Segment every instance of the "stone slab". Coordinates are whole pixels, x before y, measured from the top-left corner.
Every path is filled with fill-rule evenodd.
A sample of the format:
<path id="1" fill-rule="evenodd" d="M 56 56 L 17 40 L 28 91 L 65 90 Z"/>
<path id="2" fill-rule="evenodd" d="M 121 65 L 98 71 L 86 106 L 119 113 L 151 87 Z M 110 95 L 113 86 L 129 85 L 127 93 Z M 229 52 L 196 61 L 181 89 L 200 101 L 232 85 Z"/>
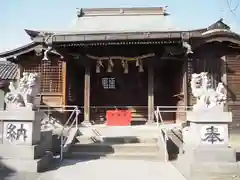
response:
<path id="1" fill-rule="evenodd" d="M 188 128 L 187 132 L 183 131 L 184 148 L 187 146 L 197 147 L 201 146 L 210 148 L 219 147 L 227 147 L 230 145 L 229 144 L 228 123 L 210 123 L 206 124 L 204 123 L 200 123 L 190 122 L 190 126 Z"/>
<path id="2" fill-rule="evenodd" d="M 55 171 L 47 172 L 47 176 L 52 177 L 51 179 L 64 180 L 69 180 L 67 179 L 76 180 L 80 179 L 85 180 L 97 180 L 95 179 L 104 180 L 121 180 L 126 179 L 126 180 L 130 179 L 147 180 L 186 180 L 172 165 L 171 163 L 159 162 L 154 161 L 132 160 L 119 160 L 99 159 L 97 160 L 84 161 L 74 160 L 65 160 L 58 165 L 59 168 Z M 44 179 L 44 176 L 41 177 Z"/>
<path id="3" fill-rule="evenodd" d="M 123 152 L 128 153 L 144 153 L 142 152 L 149 153 L 155 153 L 157 154 L 162 152 L 160 151 L 164 151 L 164 147 L 160 147 L 162 149 L 159 149 L 159 147 L 156 143 L 147 144 L 143 143 L 138 143 L 120 144 L 114 144 L 102 143 L 84 144 L 79 143 L 77 144 L 72 145 L 71 150 L 71 152 L 96 152 L 115 153 L 119 153 Z"/>
<path id="4" fill-rule="evenodd" d="M 226 163 L 233 162 L 231 163 L 236 162 L 236 153 L 235 149 L 231 148 L 204 148 L 200 147 L 202 148 L 187 149 L 184 155 L 184 156 L 186 159 L 186 160 L 194 162 L 194 163 L 199 162 L 208 162 L 213 163 L 213 162 L 217 163 L 221 163 L 225 162 Z"/>
<path id="5" fill-rule="evenodd" d="M 44 170 L 47 169 L 51 162 L 53 158 L 53 156 L 51 152 L 46 152 L 46 154 L 40 159 L 30 160 L 14 159 L 10 159 L 4 158 L 0 160 L 4 167 L 3 168 L 5 167 L 14 171 L 21 172 L 39 172 Z"/>
<path id="6" fill-rule="evenodd" d="M 189 162 L 185 160 L 186 161 L 182 161 L 182 163 L 177 162 L 173 162 L 173 163 L 177 170 L 178 169 L 180 173 L 190 180 L 212 180 L 214 176 L 214 179 L 228 180 L 229 179 L 233 180 L 234 178 L 232 177 L 236 177 L 240 175 L 240 172 L 239 163 L 235 162 L 236 163 L 216 163 L 210 162 L 206 163 L 189 163 Z"/>
<path id="7" fill-rule="evenodd" d="M 41 178 L 41 174 L 40 173 L 30 172 L 13 172 L 3 169 L 5 170 L 0 170 L 0 179 L 2 180 L 53 180 L 49 178 L 50 179 L 43 179 Z"/>
<path id="8" fill-rule="evenodd" d="M 193 163 L 191 167 L 192 169 L 192 173 L 201 172 L 222 173 L 230 173 L 235 174 L 237 171 L 239 175 L 240 174 L 240 170 L 239 165 L 237 162 L 221 163 L 220 162 L 216 163 L 211 162 L 208 162 L 204 163 Z"/>
<path id="9" fill-rule="evenodd" d="M 208 174 L 215 173 L 219 174 L 219 177 L 222 174 L 232 174 L 232 175 L 236 174 L 240 174 L 240 170 L 238 162 L 201 162 L 193 161 L 185 157 L 179 157 L 176 161 L 172 162 L 177 169 L 188 179 L 195 179 L 198 174 Z"/>
<path id="10" fill-rule="evenodd" d="M 104 137 L 82 136 L 78 136 L 76 137 L 77 141 L 78 141 L 83 144 L 89 144 L 105 142 L 111 144 L 117 144 L 134 143 L 157 143 L 159 138 L 149 137 L 116 137 Z"/>
<path id="11" fill-rule="evenodd" d="M 20 108 L 16 110 L 0 111 L 0 120 L 4 123 L 1 123 L 2 131 L 1 136 L 3 145 L 4 144 L 20 144 L 31 145 L 39 143 L 40 139 L 40 135 L 41 119 L 43 117 L 43 113 L 30 110 L 29 108 Z"/>
<path id="12" fill-rule="evenodd" d="M 104 125 L 93 125 L 95 126 L 87 127 L 81 127 L 79 128 L 80 134 L 84 135 L 85 136 L 94 136 L 98 135 L 95 133 L 97 133 L 102 137 L 124 137 L 122 136 L 131 137 L 159 137 L 159 133 L 160 129 L 156 125 L 154 126 L 145 125 L 137 126 L 111 126 L 111 127 Z"/>
<path id="13" fill-rule="evenodd" d="M 27 159 L 32 160 L 40 157 L 45 154 L 44 153 L 43 148 L 39 145 L 5 145 L 1 144 L 0 147 L 0 156 L 4 158 L 11 159 L 23 159 L 21 160 Z"/>
<path id="14" fill-rule="evenodd" d="M 40 130 L 40 121 L 31 122 L 31 121 L 11 121 L 6 120 L 8 121 L 4 121 L 3 126 L 4 127 L 3 132 L 3 144 L 7 144 L 24 145 L 31 145 L 36 144 L 40 142 L 40 135 L 41 137 Z"/>
<path id="15" fill-rule="evenodd" d="M 187 119 L 187 121 L 193 122 L 204 123 L 202 122 L 209 123 L 217 122 L 222 123 L 228 123 L 232 122 L 232 113 L 230 112 L 215 111 L 209 110 L 200 110 L 198 111 L 189 111 L 186 113 Z"/>
<path id="16" fill-rule="evenodd" d="M 164 162 L 165 160 L 165 155 L 163 152 L 157 153 L 128 153 L 114 153 L 96 152 L 66 152 L 68 153 L 64 153 L 64 157 L 68 159 L 83 160 L 109 159 L 113 159 L 130 160 L 142 160 L 151 161 Z"/>
<path id="17" fill-rule="evenodd" d="M 42 112 L 34 111 L 28 108 L 21 108 L 17 109 L 11 110 L 0 111 L 0 120 L 4 120 L 21 121 L 33 121 L 41 119 L 43 116 L 44 118 L 44 113 Z"/>
<path id="18" fill-rule="evenodd" d="M 43 131 L 45 132 L 41 132 L 41 140 L 40 144 L 34 145 L 24 145 L 6 144 L 0 144 L 0 156 L 9 159 L 29 159 L 29 160 L 38 158 L 42 157 L 45 153 L 47 151 L 51 151 L 52 149 L 52 131 Z"/>

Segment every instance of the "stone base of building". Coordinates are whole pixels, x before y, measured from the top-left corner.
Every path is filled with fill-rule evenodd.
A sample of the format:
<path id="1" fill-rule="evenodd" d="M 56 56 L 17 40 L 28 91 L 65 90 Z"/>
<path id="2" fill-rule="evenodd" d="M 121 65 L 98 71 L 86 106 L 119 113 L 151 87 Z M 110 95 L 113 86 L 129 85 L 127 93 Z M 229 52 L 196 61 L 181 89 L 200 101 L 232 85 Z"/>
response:
<path id="1" fill-rule="evenodd" d="M 232 120 L 232 116 L 231 112 L 224 112 L 219 105 L 210 109 L 201 110 L 197 111 L 191 111 L 187 112 L 187 120 L 189 121 L 189 125 L 182 130 L 183 140 L 182 148 L 183 150 L 176 161 L 174 163 L 177 169 L 188 179 L 194 180 L 205 174 L 219 174 L 219 176 L 229 174 L 235 175 L 239 175 L 240 171 L 239 166 L 236 159 L 236 150 L 230 147 L 229 146 L 229 140 L 228 125 Z"/>
<path id="2" fill-rule="evenodd" d="M 18 171 L 31 172 L 39 172 L 44 170 L 48 168 L 49 165 L 51 160 L 53 159 L 53 155 L 51 151 L 52 147 L 52 131 L 44 131 L 42 132 L 41 133 L 41 139 L 40 143 L 33 145 L 27 145 L 5 144 L 0 144 L 0 160 L 1 168 L 6 168 L 15 171 L 20 172 Z"/>
<path id="3" fill-rule="evenodd" d="M 199 148 L 194 148 L 190 149 L 190 148 L 184 150 L 184 154 L 181 156 L 184 157 L 184 158 L 194 162 L 236 162 L 236 150 L 230 147 L 225 148 L 225 147 L 218 147 L 213 148 L 205 147 L 197 147 Z"/>
<path id="4" fill-rule="evenodd" d="M 226 180 L 225 179 L 227 178 L 221 178 L 224 177 L 228 177 L 229 180 L 232 179 L 234 179 L 234 177 L 238 177 L 240 176 L 240 172 L 239 163 L 235 162 L 236 163 L 226 163 L 206 162 L 202 163 L 198 162 L 199 163 L 195 162 L 191 164 L 190 164 L 186 162 L 178 164 L 180 163 L 178 162 L 174 162 L 174 164 L 176 168 L 186 179 L 191 180 L 200 180 L 204 179 L 205 180 L 219 179 L 217 178 Z"/>
<path id="5" fill-rule="evenodd" d="M 202 173 L 212 173 L 227 174 L 231 173 L 234 175 L 240 175 L 240 171 L 238 163 L 236 161 L 236 153 L 235 149 L 228 147 L 230 148 L 223 148 L 219 147 L 221 148 L 196 148 L 192 149 L 188 148 L 183 154 L 180 154 L 178 158 L 174 163 L 176 167 L 186 178 L 190 179 L 194 179 L 197 174 L 201 172 Z"/>
<path id="6" fill-rule="evenodd" d="M 47 169 L 50 163 L 53 158 L 52 152 L 45 152 L 45 155 L 42 157 L 38 159 L 22 159 L 16 158 L 8 159 L 4 158 L 0 160 L 2 168 L 4 169 L 5 168 L 18 172 L 39 172 L 43 171 Z"/>

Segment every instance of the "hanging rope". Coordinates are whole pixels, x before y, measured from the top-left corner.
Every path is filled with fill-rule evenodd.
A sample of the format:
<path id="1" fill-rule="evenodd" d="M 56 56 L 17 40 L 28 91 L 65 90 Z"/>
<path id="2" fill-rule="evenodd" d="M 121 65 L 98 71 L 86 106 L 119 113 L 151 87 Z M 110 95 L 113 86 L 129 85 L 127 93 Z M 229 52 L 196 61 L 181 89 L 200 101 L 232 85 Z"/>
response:
<path id="1" fill-rule="evenodd" d="M 116 59 L 128 61 L 133 61 L 145 59 L 150 57 L 154 57 L 155 55 L 155 53 L 152 53 L 148 54 L 136 57 L 130 57 L 114 56 L 102 57 L 94 56 L 87 54 L 86 56 L 89 58 L 97 60 L 107 60 L 112 59 L 110 60 Z"/>

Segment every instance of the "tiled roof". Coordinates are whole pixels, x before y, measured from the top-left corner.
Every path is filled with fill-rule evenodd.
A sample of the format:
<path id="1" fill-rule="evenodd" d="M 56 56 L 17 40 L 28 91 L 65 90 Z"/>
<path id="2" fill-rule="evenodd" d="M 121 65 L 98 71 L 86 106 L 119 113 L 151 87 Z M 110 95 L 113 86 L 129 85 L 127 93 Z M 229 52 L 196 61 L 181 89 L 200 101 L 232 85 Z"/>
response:
<path id="1" fill-rule="evenodd" d="M 81 33 L 105 33 L 128 32 L 141 32 L 164 31 L 175 31 L 180 29 L 173 26 L 170 16 L 161 8 L 115 8 L 95 9 L 81 9 L 82 15 L 79 15 L 73 26 L 70 31 Z"/>
<path id="2" fill-rule="evenodd" d="M 7 62 L 2 60 L 1 59 L 2 58 L 4 58 L 10 61 L 11 61 L 12 57 L 14 60 L 12 61 L 17 62 L 18 59 L 15 57 L 17 57 L 24 54 L 28 53 L 37 49 L 44 50 L 46 50 L 46 47 L 41 47 L 43 46 L 34 42 L 32 42 L 30 43 L 25 45 L 9 51 L 7 51 L 0 53 L 0 63 L 1 65 L 1 62 Z M 60 56 L 60 55 L 57 51 L 53 50 L 50 53 Z"/>
<path id="3" fill-rule="evenodd" d="M 15 49 L 9 51 L 1 52 L 0 54 L 0 58 L 12 57 L 23 54 L 24 53 L 26 53 L 33 50 L 35 46 L 37 46 L 34 42 L 30 42 L 32 43 L 29 43 L 25 45 Z"/>
<path id="4" fill-rule="evenodd" d="M 17 64 L 12 63 L 5 61 L 0 61 L 0 80 L 13 80 L 17 79 L 18 73 L 18 68 Z"/>

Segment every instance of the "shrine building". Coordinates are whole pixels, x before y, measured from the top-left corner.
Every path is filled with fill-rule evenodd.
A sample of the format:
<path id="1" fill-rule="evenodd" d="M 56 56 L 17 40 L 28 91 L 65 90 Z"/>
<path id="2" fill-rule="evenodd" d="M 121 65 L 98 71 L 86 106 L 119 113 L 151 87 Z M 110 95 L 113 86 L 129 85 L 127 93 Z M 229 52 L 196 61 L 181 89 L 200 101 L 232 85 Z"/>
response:
<path id="1" fill-rule="evenodd" d="M 233 119 L 232 128 L 238 128 L 240 121 L 240 35 L 230 30 L 229 26 L 224 23 L 222 19 L 200 29 L 187 30 L 174 27 L 170 22 L 171 17 L 162 6 L 151 8 L 104 8 L 82 9 L 78 10 L 74 26 L 68 31 L 49 31 L 25 30 L 32 42 L 16 49 L 1 53 L 0 57 L 17 64 L 21 75 L 24 72 L 36 72 L 41 74 L 41 104 L 55 109 L 66 116 L 61 107 L 66 108 L 71 105 L 78 106 L 82 111 L 80 121 L 102 124 L 106 121 L 107 112 L 113 110 L 125 110 L 131 114 L 131 124 L 142 124 L 155 122 L 154 111 L 158 105 L 162 113 L 163 122 L 173 123 L 177 121 L 185 121 L 185 110 L 193 105 L 194 99 L 191 93 L 190 82 L 192 73 L 208 72 L 211 77 L 213 87 L 217 86 L 218 82 L 223 82 L 228 91 L 228 96 L 226 108 L 233 112 Z"/>

